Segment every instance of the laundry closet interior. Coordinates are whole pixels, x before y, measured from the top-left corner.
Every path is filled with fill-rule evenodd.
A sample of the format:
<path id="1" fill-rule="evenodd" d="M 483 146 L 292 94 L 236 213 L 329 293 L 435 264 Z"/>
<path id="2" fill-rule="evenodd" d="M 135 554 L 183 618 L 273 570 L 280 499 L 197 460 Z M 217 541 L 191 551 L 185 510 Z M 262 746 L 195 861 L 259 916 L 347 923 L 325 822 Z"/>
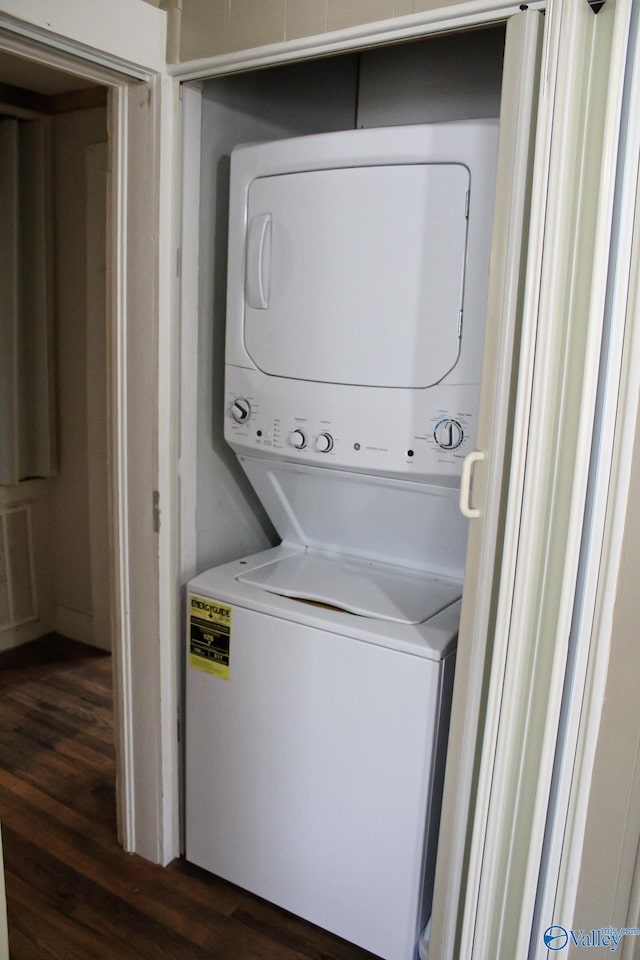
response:
<path id="1" fill-rule="evenodd" d="M 504 468 L 508 462 L 509 402 L 512 398 L 518 357 L 517 308 L 522 296 L 522 280 L 517 267 L 511 269 L 511 317 L 509 329 L 502 329 L 506 245 L 519 246 L 512 259 L 522 264 L 526 233 L 526 215 L 522 216 L 530 183 L 535 106 L 525 87 L 535 91 L 540 29 L 527 39 L 529 54 L 528 76 L 503 93 L 503 70 L 510 29 L 503 24 L 451 34 L 438 35 L 370 49 L 203 80 L 197 85 L 200 99 L 198 309 L 198 327 L 188 343 L 183 334 L 182 380 L 190 370 L 190 383 L 181 387 L 190 391 L 192 412 L 197 418 L 197 428 L 189 427 L 190 436 L 197 439 L 193 482 L 195 529 L 190 558 L 182 567 L 198 577 L 188 593 L 224 604 L 230 599 L 205 592 L 202 575 L 212 568 L 228 564 L 232 579 L 238 579 L 233 563 L 279 545 L 283 530 L 277 531 L 251 484 L 258 489 L 272 516 L 279 517 L 278 497 L 286 496 L 275 483 L 252 476 L 252 466 L 245 463 L 245 473 L 225 439 L 225 422 L 243 429 L 244 409 L 233 417 L 231 407 L 242 393 L 225 387 L 225 329 L 228 306 L 227 272 L 231 255 L 228 249 L 230 155 L 238 145 L 332 133 L 435 124 L 454 127 L 467 121 L 491 121 L 499 129 L 500 145 L 492 173 L 500 215 L 493 229 L 494 247 L 491 251 L 491 274 L 488 284 L 494 307 L 480 333 L 476 330 L 473 364 L 483 372 L 479 390 L 479 418 L 470 429 L 471 445 L 463 451 L 465 455 L 477 445 L 476 431 L 483 433 L 483 446 L 489 448 L 496 432 L 495 461 Z M 216 764 L 216 749 L 199 759 L 200 746 L 190 745 L 189 724 L 201 726 L 202 716 L 193 711 L 190 700 L 208 697 L 212 678 L 205 671 L 193 670 L 187 658 L 183 713 L 186 718 L 186 843 L 188 860 L 200 841 L 190 841 L 190 831 L 206 804 L 206 791 L 196 816 L 190 797 L 194 768 Z M 472 663 L 483 665 L 486 650 L 471 652 L 474 631 L 468 627 L 481 590 L 478 559 L 483 532 L 480 524 L 477 541 L 468 556 L 464 580 L 467 628 L 458 640 L 458 662 L 462 687 L 468 682 Z M 474 677 L 474 693 L 470 700 L 470 716 L 466 715 L 464 689 L 454 696 L 449 753 L 460 766 L 464 735 L 470 724 L 480 733 L 483 677 Z M 303 428 L 296 432 L 294 421 L 283 429 L 289 440 L 283 440 L 285 458 L 292 464 L 292 486 L 306 483 L 304 468 L 295 468 L 295 447 L 331 450 L 335 441 L 329 428 L 308 438 Z M 451 451 L 463 440 L 456 435 L 461 423 L 445 414 L 440 422 L 435 416 L 423 427 L 431 445 Z M 399 946 L 402 937 L 389 944 L 362 936 L 360 940 L 338 924 L 332 929 L 387 958 L 409 957 L 409 948 Z M 495 543 L 499 543 L 501 500 L 500 483 L 495 479 L 489 529 Z M 486 484 L 486 479 L 477 481 L 469 464 L 466 497 L 468 510 L 478 495 L 474 483 Z M 344 603 L 336 603 L 342 615 L 363 620 L 347 595 Z M 522 212 L 516 237 L 503 225 L 513 218 L 514 207 Z M 518 156 L 518 169 L 514 174 L 512 142 L 519 136 L 525 147 Z M 331 602 L 326 595 L 300 592 L 297 601 Z M 449 482 L 457 499 L 462 452 L 456 455 L 456 476 Z M 441 521 L 437 537 L 447 553 L 446 524 Z M 429 914 L 433 875 L 429 881 L 429 904 L 418 918 L 422 927 Z M 520 197 L 512 197 L 513 182 L 517 177 L 524 188 Z M 475 773 L 472 767 L 464 772 L 469 796 Z M 481 598 L 485 621 L 490 615 L 491 598 Z M 447 369 L 436 373 L 432 389 L 447 378 Z M 233 610 L 231 632 L 230 671 L 234 665 Z M 346 532 L 346 555 L 358 554 Z M 514 48 L 525 43 L 522 32 L 514 31 Z M 455 529 L 464 531 L 478 521 L 465 519 Z M 517 49 L 511 50 L 511 71 L 521 56 Z M 348 526 L 349 509 L 341 506 L 342 525 Z M 357 484 L 353 485 L 354 510 L 361 495 Z M 454 775 L 449 795 L 461 792 Z M 262 422 L 254 419 L 252 425 L 262 438 Z M 450 830 L 453 809 L 444 810 Z M 274 665 L 274 672 L 289 670 L 287 664 Z M 541 21 L 541 15 L 529 12 L 524 17 Z M 251 790 L 251 770 L 246 771 L 247 790 Z M 258 563 L 258 581 L 262 576 L 265 564 Z M 217 744 L 223 754 L 230 749 L 228 744 Z M 490 258 L 488 247 L 484 252 L 488 272 Z M 269 898 L 258 885 L 253 891 Z M 471 202 L 473 206 L 473 176 L 471 172 Z M 383 510 L 394 502 L 382 500 Z M 297 912 L 286 900 L 280 904 Z M 233 873 L 226 878 L 242 883 Z M 312 912 L 308 918 L 323 924 Z M 188 615 L 185 631 L 190 642 Z M 487 622 L 480 624 L 487 638 Z M 337 495 L 344 501 L 344 488 Z M 347 372 L 341 382 L 350 382 Z M 413 459 L 412 448 L 405 455 Z M 384 554 L 375 558 L 384 563 Z M 463 259 L 471 253 L 467 246 Z M 399 561 L 391 554 L 390 563 Z M 233 737 L 233 724 L 227 735 Z"/>

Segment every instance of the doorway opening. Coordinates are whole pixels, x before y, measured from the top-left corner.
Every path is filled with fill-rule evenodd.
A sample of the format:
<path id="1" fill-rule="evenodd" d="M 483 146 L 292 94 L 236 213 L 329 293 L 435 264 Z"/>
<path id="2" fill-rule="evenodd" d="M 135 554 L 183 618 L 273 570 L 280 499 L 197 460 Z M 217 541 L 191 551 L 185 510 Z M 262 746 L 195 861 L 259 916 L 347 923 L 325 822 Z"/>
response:
<path id="1" fill-rule="evenodd" d="M 108 503 L 110 603 L 114 688 L 119 834 L 124 849 L 166 864 L 175 845 L 171 816 L 164 813 L 171 804 L 171 790 L 163 787 L 176 728 L 167 721 L 158 734 L 160 708 L 174 716 L 172 692 L 165 697 L 167 649 L 173 641 L 167 626 L 171 611 L 160 621 L 160 610 L 173 602 L 160 597 L 159 584 L 171 562 L 171 523 L 164 523 L 159 534 L 152 507 L 162 493 L 162 507 L 169 517 L 173 477 L 167 429 L 158 431 L 159 420 L 166 424 L 173 397 L 172 371 L 167 369 L 163 382 L 170 385 L 159 398 L 158 361 L 169 367 L 167 343 L 172 334 L 173 239 L 171 233 L 171 203 L 173 113 L 172 86 L 163 81 L 165 15 L 142 3 L 136 20 L 150 42 L 140 44 L 140 59 L 119 34 L 96 22 L 91 44 L 78 39 L 72 22 L 64 20 L 57 35 L 34 14 L 28 23 L 1 17 L 0 49 L 38 67 L 44 65 L 107 90 L 107 209 L 102 208 L 107 230 L 107 288 L 96 285 L 106 297 L 107 388 L 106 392 L 108 465 L 101 480 L 108 474 Z M 100 168 L 101 158 L 93 157 L 94 168 Z"/>
<path id="2" fill-rule="evenodd" d="M 200 239 L 200 276 L 188 267 L 193 285 L 199 284 L 200 326 L 197 338 L 188 329 L 189 320 L 183 312 L 183 372 L 193 374 L 189 338 L 198 341 L 199 378 L 182 379 L 198 395 L 185 402 L 185 410 L 197 410 L 197 428 L 183 421 L 185 432 L 199 452 L 190 499 L 183 498 L 185 529 L 193 531 L 186 568 L 202 569 L 268 547 L 274 533 L 222 440 L 223 407 L 222 368 L 225 303 L 226 214 L 229 153 L 236 144 L 347 129 L 500 116 L 504 155 L 498 163 L 501 178 L 495 220 L 518 252 L 518 265 L 503 264 L 510 253 L 508 244 L 501 241 L 496 250 L 500 265 L 494 275 L 492 320 L 485 343 L 484 400 L 480 399 L 481 449 L 495 449 L 490 488 L 491 509 L 476 527 L 473 562 L 465 576 L 465 593 L 472 608 L 475 596 L 489 596 L 494 586 L 488 575 L 496 568 L 496 546 L 506 470 L 500 469 L 509 455 L 506 426 L 517 349 L 515 305 L 520 301 L 530 191 L 540 29 L 539 16 L 528 14 L 507 27 L 508 44 L 502 28 L 444 36 L 230 76 L 210 77 L 192 97 L 200 102 L 191 149 L 197 153 L 201 203 L 193 202 L 193 170 L 184 182 L 183 209 L 194 218 Z M 472 796 L 473 766 L 459 761 L 476 735 L 481 705 L 477 683 L 470 711 L 459 710 L 450 768 L 457 774 L 464 803 Z M 488 632 L 484 610 L 459 645 L 460 702 L 470 678 L 481 676 L 470 664 L 484 654 Z M 445 858 L 453 873 L 463 874 L 460 848 Z M 525 149 L 516 157 L 512 150 L 512 134 L 519 123 Z M 527 76 L 515 76 L 514 66 L 524 58 L 528 65 Z M 184 239 L 195 230 L 192 221 L 183 232 Z M 185 117 L 189 109 L 187 88 L 184 92 Z M 500 385 L 493 390 L 492 366 Z M 481 549 L 486 563 L 477 563 Z M 512 209 L 508 197 L 518 198 Z"/>
<path id="3" fill-rule="evenodd" d="M 0 616 L 0 651 L 52 633 L 111 651 L 111 580 L 109 566 L 109 518 L 107 407 L 107 87 L 6 54 L 1 55 L 0 141 L 3 159 L 2 193 L 7 207 L 3 221 L 3 301 L 8 313 L 3 329 L 3 354 L 13 373 L 3 370 L 2 459 L 0 497 L 5 575 Z"/>

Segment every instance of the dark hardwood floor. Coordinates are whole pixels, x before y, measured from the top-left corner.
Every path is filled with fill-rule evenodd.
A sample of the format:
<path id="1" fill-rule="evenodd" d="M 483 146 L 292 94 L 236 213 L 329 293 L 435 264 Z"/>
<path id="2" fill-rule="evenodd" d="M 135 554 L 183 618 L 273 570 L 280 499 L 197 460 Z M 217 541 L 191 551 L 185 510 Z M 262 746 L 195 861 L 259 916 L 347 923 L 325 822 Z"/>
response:
<path id="1" fill-rule="evenodd" d="M 211 960 L 364 960 L 373 956 L 185 862 L 176 861 L 165 869 L 123 853 L 116 840 L 113 735 L 110 656 L 83 645 L 53 635 L 0 656 L 0 811 L 4 848 L 11 960 Z"/>

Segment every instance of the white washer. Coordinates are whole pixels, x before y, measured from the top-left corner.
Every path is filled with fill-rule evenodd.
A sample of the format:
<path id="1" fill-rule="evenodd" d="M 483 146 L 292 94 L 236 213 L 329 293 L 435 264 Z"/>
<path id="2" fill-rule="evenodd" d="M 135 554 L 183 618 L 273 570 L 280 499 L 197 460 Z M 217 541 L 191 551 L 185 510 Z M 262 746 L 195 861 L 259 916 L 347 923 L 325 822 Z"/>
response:
<path id="1" fill-rule="evenodd" d="M 497 126 L 492 120 L 347 132 L 242 147 L 233 152 L 231 170 L 224 433 L 283 541 L 270 551 L 205 572 L 189 583 L 186 708 L 186 853 L 189 860 L 389 960 L 413 960 L 420 931 L 429 917 L 467 530 L 457 506 L 461 460 L 473 448 L 488 274 Z"/>
<path id="2" fill-rule="evenodd" d="M 206 572 L 189 583 L 191 665 L 188 674 L 186 757 L 186 855 L 189 860 L 389 960 L 409 960 L 429 914 L 459 612 L 459 584 L 404 572 L 284 545 L 271 551 Z M 250 580 L 280 591 L 291 579 L 303 593 L 307 574 L 315 584 L 322 579 L 322 565 L 355 597 L 360 584 L 363 604 L 393 618 L 429 617 L 419 624 L 358 616 L 290 599 L 246 582 Z M 200 656 L 210 657 L 211 673 Z"/>

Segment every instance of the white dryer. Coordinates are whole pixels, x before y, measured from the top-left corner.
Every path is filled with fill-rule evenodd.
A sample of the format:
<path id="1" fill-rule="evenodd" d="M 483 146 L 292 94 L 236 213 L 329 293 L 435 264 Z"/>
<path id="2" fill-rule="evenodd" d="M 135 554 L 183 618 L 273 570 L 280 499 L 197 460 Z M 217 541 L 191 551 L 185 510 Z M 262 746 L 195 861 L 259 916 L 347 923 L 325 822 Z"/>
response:
<path id="1" fill-rule="evenodd" d="M 457 506 L 461 460 L 473 447 L 486 296 L 497 128 L 491 120 L 330 134 L 238 148 L 232 156 L 228 281 L 225 434 L 283 540 L 278 548 L 203 573 L 188 585 L 186 713 L 186 858 L 390 960 L 411 960 L 429 916 L 467 530 Z"/>

